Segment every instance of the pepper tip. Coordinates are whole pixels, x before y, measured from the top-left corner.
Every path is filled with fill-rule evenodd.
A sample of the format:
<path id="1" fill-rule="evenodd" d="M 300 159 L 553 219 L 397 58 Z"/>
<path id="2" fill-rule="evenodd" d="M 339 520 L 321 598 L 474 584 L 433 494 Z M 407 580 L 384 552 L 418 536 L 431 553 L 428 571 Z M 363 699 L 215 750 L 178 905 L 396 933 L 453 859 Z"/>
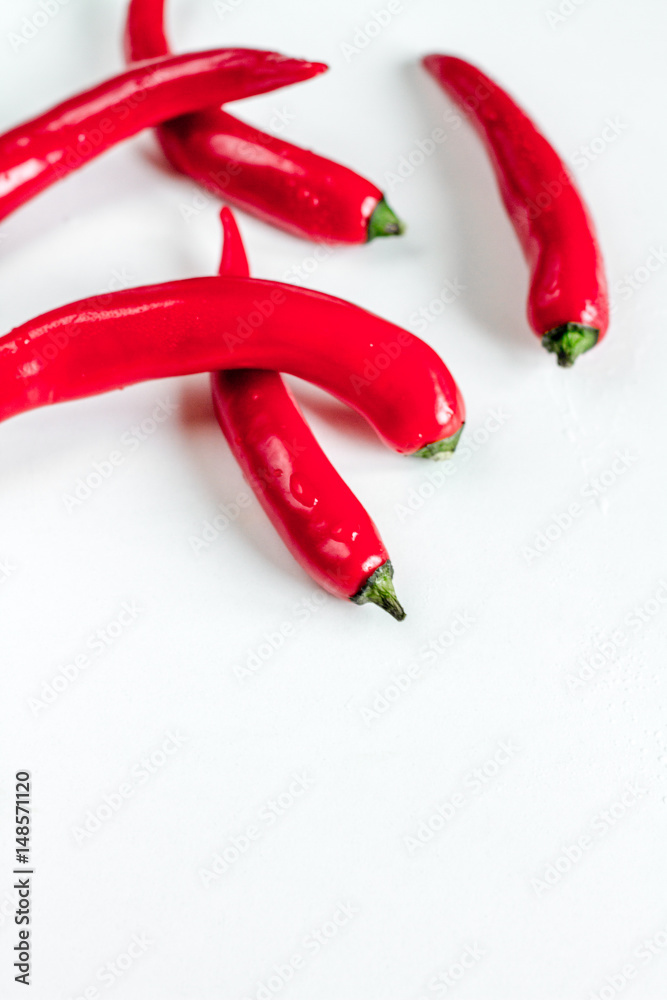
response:
<path id="1" fill-rule="evenodd" d="M 370 242 L 373 238 L 394 235 L 401 235 L 405 230 L 405 225 L 395 214 L 384 198 L 381 198 L 368 220 L 367 235 L 367 241 Z"/>
<path id="2" fill-rule="evenodd" d="M 451 458 L 457 446 L 465 425 L 465 421 L 458 430 L 451 436 L 429 444 L 413 453 L 413 457 L 433 459 L 439 461 L 446 460 Z"/>
<path id="3" fill-rule="evenodd" d="M 313 75 L 319 75 L 329 70 L 329 66 L 327 63 L 317 62 L 311 62 L 307 64 L 312 68 Z"/>
<path id="4" fill-rule="evenodd" d="M 387 560 L 370 576 L 366 582 L 350 599 L 357 604 L 374 603 L 387 612 L 399 622 L 405 619 L 406 613 L 397 598 L 393 583 L 393 567 L 391 561 Z"/>
<path id="5" fill-rule="evenodd" d="M 422 57 L 421 62 L 422 66 L 434 77 L 437 79 L 439 70 L 442 64 L 448 57 L 437 53 L 431 53 Z"/>
<path id="6" fill-rule="evenodd" d="M 566 323 L 549 331 L 542 336 L 541 343 L 546 350 L 556 354 L 557 362 L 560 367 L 572 367 L 577 358 L 597 344 L 599 337 L 599 329 L 578 323 Z"/>

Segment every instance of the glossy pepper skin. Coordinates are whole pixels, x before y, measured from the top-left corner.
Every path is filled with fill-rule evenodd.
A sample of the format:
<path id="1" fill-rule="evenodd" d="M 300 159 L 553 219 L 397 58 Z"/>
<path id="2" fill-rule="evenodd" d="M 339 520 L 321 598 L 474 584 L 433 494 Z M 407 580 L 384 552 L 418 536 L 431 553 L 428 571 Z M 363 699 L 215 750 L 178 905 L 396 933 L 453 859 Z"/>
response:
<path id="1" fill-rule="evenodd" d="M 566 367 L 605 336 L 609 321 L 608 293 L 603 261 L 591 217 L 562 159 L 512 98 L 479 69 L 459 58 L 441 55 L 429 55 L 423 61 L 426 68 L 468 116 L 484 142 L 493 165 L 503 202 L 516 231 L 531 271 L 531 282 L 527 309 L 529 322 L 547 350 L 555 353 L 559 364 Z"/>
<path id="2" fill-rule="evenodd" d="M 385 201 L 382 192 L 372 183 L 346 167 L 243 123 L 215 105 L 162 126 L 156 131 L 166 157 L 177 170 L 191 177 L 212 193 L 295 235 L 314 240 L 351 244 L 362 243 L 376 236 L 399 234 L 404 228 Z M 127 61 L 165 55 L 170 51 L 164 30 L 164 0 L 131 0 L 126 28 L 125 49 Z"/>
<path id="3" fill-rule="evenodd" d="M 293 556 L 318 584 L 335 596 L 361 603 L 377 603 L 400 621 L 406 616 L 393 591 L 391 561 L 372 519 L 323 453 L 290 391 L 279 374 L 271 371 L 243 369 L 212 374 L 212 392 L 216 417 L 232 451 L 255 495 Z M 229 208 L 221 210 L 224 238 L 220 275 L 249 277 L 248 262 L 238 228 Z"/>
<path id="4" fill-rule="evenodd" d="M 143 61 L 121 74 L 69 99 L 34 119 L 14 128 L 0 137 L 0 220 L 56 181 L 82 166 L 106 150 L 143 129 L 164 120 L 207 105 L 213 99 L 235 100 L 262 93 L 321 72 L 325 66 L 284 57 L 276 53 L 243 49 L 227 49 Z"/>
<path id="5" fill-rule="evenodd" d="M 388 445 L 399 452 L 446 458 L 458 440 L 464 417 L 463 403 L 455 382 L 439 356 L 419 338 L 365 310 L 325 294 L 275 282 L 233 277 L 204 277 L 112 292 L 104 296 L 104 306 L 95 297 L 64 306 L 25 323 L 0 339 L 0 420 L 33 408 L 86 397 L 152 379 L 231 368 L 264 368 L 293 374 L 321 386 L 362 413 Z"/>

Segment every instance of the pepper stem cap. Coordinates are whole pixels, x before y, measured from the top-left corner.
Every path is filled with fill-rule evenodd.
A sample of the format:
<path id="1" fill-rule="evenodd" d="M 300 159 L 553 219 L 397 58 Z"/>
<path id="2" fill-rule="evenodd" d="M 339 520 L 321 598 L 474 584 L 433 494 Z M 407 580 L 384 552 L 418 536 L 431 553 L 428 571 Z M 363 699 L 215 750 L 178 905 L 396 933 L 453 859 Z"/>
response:
<path id="1" fill-rule="evenodd" d="M 599 330 L 589 326 L 577 323 L 566 323 L 551 330 L 544 334 L 541 341 L 546 350 L 556 354 L 558 365 L 562 367 L 571 367 L 579 356 L 595 346 L 599 337 Z"/>
<path id="2" fill-rule="evenodd" d="M 377 237 L 402 234 L 405 230 L 405 225 L 395 214 L 383 197 L 376 206 L 368 221 L 367 236 L 367 242 Z"/>
<path id="3" fill-rule="evenodd" d="M 393 583 L 393 567 L 391 561 L 387 560 L 370 576 L 366 582 L 349 600 L 360 605 L 371 602 L 377 605 L 394 617 L 398 621 L 405 620 L 406 614 L 397 598 Z"/>
<path id="4" fill-rule="evenodd" d="M 455 434 L 427 445 L 421 449 L 413 453 L 414 457 L 425 458 L 430 458 L 441 461 L 446 460 L 451 458 L 456 448 L 465 425 L 465 422 Z"/>

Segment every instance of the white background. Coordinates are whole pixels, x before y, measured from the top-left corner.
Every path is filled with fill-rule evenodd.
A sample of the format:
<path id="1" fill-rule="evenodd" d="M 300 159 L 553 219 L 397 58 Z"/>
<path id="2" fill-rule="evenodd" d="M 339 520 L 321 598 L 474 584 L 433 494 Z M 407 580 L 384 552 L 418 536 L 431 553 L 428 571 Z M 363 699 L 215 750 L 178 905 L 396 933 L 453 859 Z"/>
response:
<path id="1" fill-rule="evenodd" d="M 401 626 L 373 607 L 357 608 L 321 594 L 289 556 L 255 502 L 198 554 L 191 539 L 247 489 L 211 416 L 206 376 L 151 385 L 18 418 L 2 426 L 1 620 L 0 978 L 2 996 L 24 996 L 12 979 L 13 774 L 24 767 L 34 774 L 34 1000 L 68 1000 L 93 988 L 115 1000 L 236 1000 L 278 996 L 293 1000 L 405 1000 L 448 995 L 476 1000 L 586 1000 L 591 997 L 663 998 L 667 981 L 667 748 L 665 475 L 667 267 L 647 272 L 644 262 L 666 243 L 664 6 L 584 0 L 558 21 L 556 2 L 407 2 L 380 35 L 346 61 L 343 49 L 383 3 L 240 0 L 217 13 L 213 2 L 169 2 L 171 35 L 178 51 L 229 44 L 253 45 L 329 62 L 332 71 L 311 82 L 247 102 L 238 112 L 263 127 L 291 115 L 283 135 L 356 168 L 380 184 L 409 228 L 404 238 L 338 250 L 312 270 L 312 246 L 238 213 L 255 275 L 277 279 L 308 260 L 305 284 L 345 297 L 407 327 L 453 281 L 465 291 L 428 323 L 425 337 L 444 357 L 463 389 L 470 416 L 451 474 L 436 490 L 423 487 L 432 468 L 384 450 L 358 418 L 310 388 L 301 395 L 322 444 L 379 525 L 396 567 L 396 585 L 409 616 Z M 478 62 L 522 100 L 574 168 L 598 225 L 615 306 L 609 339 L 565 372 L 540 347 L 525 320 L 526 269 L 477 137 L 463 125 L 400 184 L 387 177 L 442 121 L 451 104 L 417 64 L 421 54 L 452 51 Z M 153 136 L 145 134 L 90 165 L 7 220 L 0 229 L 1 329 L 61 304 L 107 290 L 118 273 L 137 285 L 216 272 L 220 243 L 217 201 L 186 220 L 198 188 L 163 169 Z M 124 0 L 71 0 L 23 46 L 10 39 L 39 8 L 36 0 L 9 0 L 0 13 L 0 116 L 5 129 L 119 69 Z M 94 834 L 77 844 L 76 831 L 172 732 L 185 741 Z M 200 873 L 252 823 L 261 836 L 206 889 Z M 68 510 L 66 496 L 119 448 L 125 461 L 86 501 Z M 148 950 L 108 987 L 97 972 L 125 953 L 135 933 L 148 937 Z M 286 622 L 296 631 L 249 679 L 235 673 Z M 179 409 L 136 449 L 127 442 L 165 396 Z M 356 913 L 318 952 L 305 942 L 343 903 Z M 45 709 L 34 703 L 82 652 L 91 662 Z M 90 637 L 113 626 L 125 602 L 136 605 L 135 619 L 97 656 Z M 263 817 L 299 773 L 310 787 L 272 823 Z M 467 947 L 480 956 L 450 990 L 444 978 Z M 287 984 L 260 985 L 298 953 L 305 961 Z M 398 699 L 392 682 L 412 663 L 421 672 Z M 406 840 L 430 825 L 441 829 L 419 848 Z M 562 855 L 583 836 L 589 846 L 573 864 Z M 458 614 L 468 625 L 448 648 L 448 631 Z M 492 762 L 502 740 L 514 749 L 501 767 Z M 456 813 L 445 823 L 437 811 L 458 794 Z M 600 140 L 609 118 L 618 122 L 614 141 Z M 423 649 L 441 636 L 440 652 L 427 663 Z"/>

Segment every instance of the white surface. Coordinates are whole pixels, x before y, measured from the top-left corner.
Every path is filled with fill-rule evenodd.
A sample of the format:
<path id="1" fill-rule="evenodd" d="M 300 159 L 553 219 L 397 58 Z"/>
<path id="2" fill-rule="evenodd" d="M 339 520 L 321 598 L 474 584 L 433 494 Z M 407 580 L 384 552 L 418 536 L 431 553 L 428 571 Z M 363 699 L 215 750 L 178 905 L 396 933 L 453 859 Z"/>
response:
<path id="1" fill-rule="evenodd" d="M 279 996 L 294 1000 L 406 1000 L 447 995 L 474 1000 L 572 1000 L 593 997 L 663 998 L 667 981 L 667 750 L 665 644 L 667 600 L 665 489 L 667 267 L 663 264 L 631 295 L 621 283 L 666 243 L 664 6 L 587 0 L 556 24 L 548 2 L 408 3 L 377 38 L 347 62 L 341 48 L 383 3 L 236 0 L 219 18 L 213 3 L 172 0 L 170 28 L 180 50 L 224 44 L 256 45 L 330 62 L 326 77 L 245 104 L 240 113 L 264 127 L 287 111 L 287 136 L 355 167 L 380 183 L 441 122 L 451 106 L 416 64 L 426 50 L 455 51 L 479 63 L 517 94 L 569 160 L 619 118 L 620 134 L 576 174 L 597 221 L 616 304 L 609 341 L 564 372 L 540 348 L 525 321 L 526 271 L 478 141 L 465 126 L 388 196 L 410 228 L 404 238 L 334 252 L 306 280 L 406 325 L 450 280 L 466 289 L 424 333 L 454 371 L 468 402 L 469 422 L 450 477 L 413 513 L 399 511 L 435 467 L 400 459 L 382 448 L 358 419 L 309 389 L 304 398 L 321 442 L 378 522 L 396 567 L 396 583 L 410 617 L 400 626 L 378 611 L 324 599 L 291 559 L 254 502 L 199 555 L 189 540 L 246 489 L 211 418 L 205 377 L 152 385 L 15 419 L 2 427 L 2 559 L 14 568 L 0 584 L 1 652 L 0 993 L 22 997 L 11 970 L 12 777 L 24 767 L 34 774 L 34 1000 L 68 1000 L 93 987 L 117 1000 L 231 1000 Z M 134 285 L 215 272 L 221 242 L 215 201 L 188 223 L 180 210 L 198 194 L 193 184 L 157 168 L 154 139 L 145 134 L 45 194 L 1 226 L 2 330 L 66 301 L 107 290 L 118 271 Z M 8 38 L 39 8 L 35 0 L 11 0 L 0 12 L 0 127 L 8 127 L 119 68 L 123 0 L 72 0 L 17 52 Z M 313 247 L 239 214 L 254 273 L 276 279 L 312 256 Z M 173 731 L 188 738 L 99 830 L 79 846 L 74 831 Z M 226 873 L 204 889 L 199 870 L 253 822 L 261 835 Z M 70 512 L 63 498 L 116 449 L 125 459 L 109 480 Z M 29 701 L 85 651 L 92 661 L 46 710 L 33 712 Z M 418 680 L 378 719 L 365 720 L 363 711 L 413 662 L 422 667 Z M 233 670 L 286 622 L 297 632 L 246 681 Z M 411 852 L 405 840 L 457 794 L 455 814 L 428 844 Z M 124 952 L 136 933 L 152 942 L 119 980 L 98 980 L 98 970 Z M 591 845 L 556 885 L 544 891 L 535 882 L 583 835 Z M 99 656 L 88 645 L 96 630 L 112 625 L 126 601 L 139 613 Z M 304 940 L 348 902 L 357 912 L 319 952 Z M 137 448 L 130 435 L 166 396 L 179 410 Z M 273 823 L 265 810 L 298 773 L 313 784 Z M 534 559 L 524 552 L 574 502 L 582 513 Z M 422 653 L 459 615 L 474 621 L 431 665 Z M 567 685 L 599 642 L 622 629 L 588 682 Z M 298 952 L 305 962 L 284 987 L 262 995 L 260 984 Z M 444 975 L 468 946 L 483 951 L 448 994 Z M 621 800 L 628 781 L 641 788 L 610 830 L 600 814 Z M 501 740 L 517 748 L 500 767 L 489 764 Z M 485 422 L 499 407 L 506 416 L 483 444 Z M 469 773 L 483 766 L 496 773 L 479 789 Z M 604 472 L 609 485 L 592 498 L 590 485 Z M 622 473 L 614 462 L 619 450 L 633 457 Z M 637 975 L 625 984 L 618 972 L 630 962 Z"/>

